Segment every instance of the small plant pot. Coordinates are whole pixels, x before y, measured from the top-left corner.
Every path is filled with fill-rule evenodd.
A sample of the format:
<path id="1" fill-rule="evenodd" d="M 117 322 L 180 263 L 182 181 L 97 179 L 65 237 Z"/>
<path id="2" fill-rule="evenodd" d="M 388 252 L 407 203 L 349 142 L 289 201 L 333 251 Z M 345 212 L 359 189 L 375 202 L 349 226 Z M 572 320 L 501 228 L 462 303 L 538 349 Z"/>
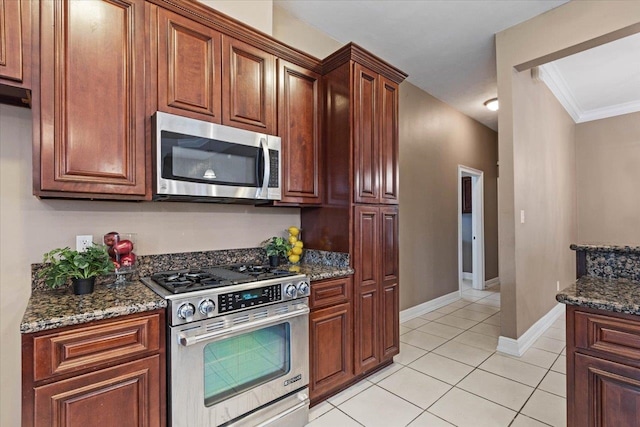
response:
<path id="1" fill-rule="evenodd" d="M 269 263 L 270 267 L 277 267 L 279 266 L 279 262 L 280 260 L 278 255 L 270 255 L 269 258 Z"/>
<path id="2" fill-rule="evenodd" d="M 94 289 L 95 281 L 95 276 L 90 278 L 72 279 L 73 291 L 74 295 L 83 295 L 93 293 Z"/>

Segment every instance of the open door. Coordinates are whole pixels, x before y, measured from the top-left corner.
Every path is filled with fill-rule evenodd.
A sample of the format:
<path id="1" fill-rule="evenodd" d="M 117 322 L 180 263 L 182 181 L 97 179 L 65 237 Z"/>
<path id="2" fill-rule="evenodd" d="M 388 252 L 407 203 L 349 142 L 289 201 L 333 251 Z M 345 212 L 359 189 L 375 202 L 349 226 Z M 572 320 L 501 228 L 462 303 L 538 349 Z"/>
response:
<path id="1" fill-rule="evenodd" d="M 458 169 L 458 193 L 458 255 L 459 287 L 462 291 L 464 284 L 470 281 L 472 289 L 484 289 L 485 278 L 484 273 L 484 226 L 483 171 L 460 165 Z"/>

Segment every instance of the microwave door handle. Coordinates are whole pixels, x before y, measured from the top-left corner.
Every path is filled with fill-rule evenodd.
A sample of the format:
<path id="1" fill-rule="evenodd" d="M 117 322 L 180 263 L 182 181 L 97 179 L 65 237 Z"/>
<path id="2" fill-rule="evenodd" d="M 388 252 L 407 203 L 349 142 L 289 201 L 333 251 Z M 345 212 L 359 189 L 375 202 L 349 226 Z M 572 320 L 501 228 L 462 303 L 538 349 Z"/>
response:
<path id="1" fill-rule="evenodd" d="M 269 152 L 266 138 L 260 138 L 260 146 L 262 150 L 263 156 L 263 170 L 262 187 L 257 190 L 256 198 L 261 199 L 267 199 L 267 195 L 270 175 L 270 163 Z"/>

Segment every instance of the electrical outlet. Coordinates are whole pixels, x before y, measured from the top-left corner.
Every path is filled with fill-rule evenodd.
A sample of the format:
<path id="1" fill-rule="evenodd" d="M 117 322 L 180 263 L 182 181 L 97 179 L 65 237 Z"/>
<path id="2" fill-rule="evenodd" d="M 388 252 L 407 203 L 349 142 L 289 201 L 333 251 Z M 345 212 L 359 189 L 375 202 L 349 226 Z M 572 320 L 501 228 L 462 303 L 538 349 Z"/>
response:
<path id="1" fill-rule="evenodd" d="M 76 238 L 76 250 L 79 252 L 83 252 L 85 251 L 87 247 L 91 246 L 93 243 L 93 236 L 91 235 L 77 235 Z"/>
<path id="2" fill-rule="evenodd" d="M 557 281 L 557 291 L 561 290 L 560 289 L 560 281 Z"/>
<path id="3" fill-rule="evenodd" d="M 520 212 L 520 220 L 521 224 L 524 224 L 525 222 L 525 212 L 526 211 L 522 210 Z"/>

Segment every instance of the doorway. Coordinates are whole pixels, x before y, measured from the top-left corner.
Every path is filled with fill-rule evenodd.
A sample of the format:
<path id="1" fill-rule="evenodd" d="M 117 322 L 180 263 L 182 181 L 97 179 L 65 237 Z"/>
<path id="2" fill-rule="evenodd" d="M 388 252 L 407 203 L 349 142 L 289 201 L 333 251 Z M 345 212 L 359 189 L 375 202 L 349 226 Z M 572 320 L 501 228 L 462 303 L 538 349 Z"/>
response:
<path id="1" fill-rule="evenodd" d="M 459 290 L 463 291 L 464 287 L 480 290 L 485 289 L 484 258 L 484 213 L 483 171 L 458 164 L 458 208 L 457 212 L 458 220 L 458 256 Z"/>

